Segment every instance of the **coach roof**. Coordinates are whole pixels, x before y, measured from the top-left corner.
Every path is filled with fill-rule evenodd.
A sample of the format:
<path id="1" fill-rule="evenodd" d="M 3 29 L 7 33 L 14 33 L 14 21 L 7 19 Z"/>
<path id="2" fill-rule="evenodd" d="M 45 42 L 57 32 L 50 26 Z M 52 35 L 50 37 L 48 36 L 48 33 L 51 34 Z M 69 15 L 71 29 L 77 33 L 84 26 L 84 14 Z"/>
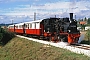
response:
<path id="1" fill-rule="evenodd" d="M 26 23 L 32 23 L 41 22 L 43 19 L 34 21 L 24 22 Z"/>
<path id="2" fill-rule="evenodd" d="M 19 25 L 23 25 L 25 23 L 17 23 L 19 24 L 15 24 L 15 26 Z"/>

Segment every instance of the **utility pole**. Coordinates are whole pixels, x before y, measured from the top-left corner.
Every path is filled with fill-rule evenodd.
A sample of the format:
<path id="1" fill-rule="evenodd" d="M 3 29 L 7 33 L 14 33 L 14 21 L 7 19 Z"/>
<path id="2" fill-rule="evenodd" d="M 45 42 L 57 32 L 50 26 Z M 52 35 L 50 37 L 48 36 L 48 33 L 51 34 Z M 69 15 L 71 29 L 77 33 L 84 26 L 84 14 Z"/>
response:
<path id="1" fill-rule="evenodd" d="M 56 14 L 55 17 L 56 19 Z"/>
<path id="2" fill-rule="evenodd" d="M 34 12 L 34 22 L 36 19 L 36 12 Z"/>
<path id="3" fill-rule="evenodd" d="M 13 25 L 13 21 L 12 19 L 12 23 Z"/>

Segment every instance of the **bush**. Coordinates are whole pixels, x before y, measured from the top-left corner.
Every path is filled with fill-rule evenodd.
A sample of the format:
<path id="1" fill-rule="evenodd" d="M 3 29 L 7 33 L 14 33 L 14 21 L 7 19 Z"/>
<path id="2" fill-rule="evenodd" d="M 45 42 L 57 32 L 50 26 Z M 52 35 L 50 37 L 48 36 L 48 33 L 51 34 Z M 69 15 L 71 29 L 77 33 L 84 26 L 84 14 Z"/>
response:
<path id="1" fill-rule="evenodd" d="M 3 36 L 3 30 L 0 25 L 0 42 L 2 40 Z"/>
<path id="2" fill-rule="evenodd" d="M 86 35 L 87 40 L 90 41 L 90 30 L 87 30 Z"/>
<path id="3" fill-rule="evenodd" d="M 7 30 L 8 29 L 2 29 L 1 27 L 0 36 L 0 43 L 2 43 L 4 45 L 14 37 L 15 37 L 14 33 Z"/>
<path id="4" fill-rule="evenodd" d="M 81 43 L 82 44 L 86 44 L 90 45 L 90 30 L 86 30 L 88 31 L 84 31 L 86 32 L 84 38 L 83 42 L 82 40 Z"/>
<path id="5" fill-rule="evenodd" d="M 1 41 L 3 37 L 3 33 L 0 33 L 0 41 Z"/>

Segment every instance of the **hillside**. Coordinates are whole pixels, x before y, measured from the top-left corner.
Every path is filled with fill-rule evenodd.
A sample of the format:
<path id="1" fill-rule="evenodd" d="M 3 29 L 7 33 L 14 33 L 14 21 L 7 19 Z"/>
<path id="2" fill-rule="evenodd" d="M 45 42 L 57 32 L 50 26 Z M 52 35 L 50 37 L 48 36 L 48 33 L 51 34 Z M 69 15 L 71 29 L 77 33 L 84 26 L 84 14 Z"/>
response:
<path id="1" fill-rule="evenodd" d="M 80 54 L 76 54 L 64 49 L 62 49 L 51 46 L 46 45 L 31 41 L 28 41 L 28 40 L 16 37 L 14 38 L 10 41 L 4 46 L 1 48 L 0 49 L 0 60 L 90 60 L 90 57 L 85 56 Z"/>

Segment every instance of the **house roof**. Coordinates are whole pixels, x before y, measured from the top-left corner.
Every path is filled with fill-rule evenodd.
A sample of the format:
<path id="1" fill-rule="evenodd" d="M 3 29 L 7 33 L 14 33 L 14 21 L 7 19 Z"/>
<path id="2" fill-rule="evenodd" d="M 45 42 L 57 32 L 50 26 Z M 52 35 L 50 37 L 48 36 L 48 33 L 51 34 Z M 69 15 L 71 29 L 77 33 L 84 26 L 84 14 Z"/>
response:
<path id="1" fill-rule="evenodd" d="M 79 24 L 86 24 L 88 22 L 84 21 L 80 21 Z"/>

